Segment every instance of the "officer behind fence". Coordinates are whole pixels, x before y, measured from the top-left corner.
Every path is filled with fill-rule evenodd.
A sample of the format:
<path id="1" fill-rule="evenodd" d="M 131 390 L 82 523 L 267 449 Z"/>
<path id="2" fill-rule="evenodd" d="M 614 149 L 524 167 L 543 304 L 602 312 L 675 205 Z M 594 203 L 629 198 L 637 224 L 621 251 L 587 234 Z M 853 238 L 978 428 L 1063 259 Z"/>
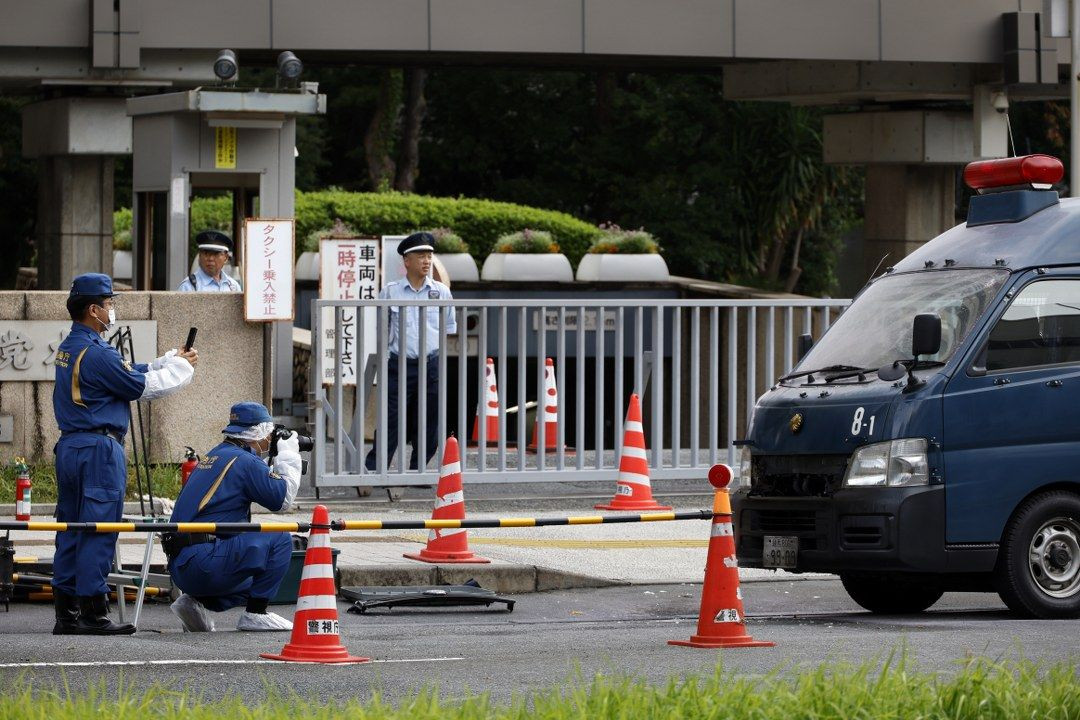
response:
<path id="1" fill-rule="evenodd" d="M 55 447 L 58 497 L 55 516 L 58 522 L 120 522 L 127 479 L 124 437 L 128 429 L 130 401 L 162 398 L 191 382 L 199 354 L 193 349 L 178 354 L 174 349 L 152 363 L 131 365 L 100 335 L 116 324 L 112 281 L 108 275 L 94 273 L 75 277 L 66 305 L 73 323 L 70 332 L 57 349 L 55 361 L 54 413 L 62 435 Z M 115 552 L 116 533 L 59 532 L 55 541 L 53 586 L 56 621 L 52 634 L 130 634 L 136 630 L 131 624 L 114 624 L 109 620 L 106 578 Z"/>
<path id="2" fill-rule="evenodd" d="M 291 535 L 284 532 L 272 533 L 211 534 L 167 533 L 163 541 L 171 576 L 184 593 L 170 606 L 189 632 L 210 632 L 215 626 L 207 611 L 219 612 L 245 604 L 245 611 L 240 617 L 236 628 L 243 631 L 291 631 L 292 622 L 266 611 L 289 567 L 292 549 Z M 224 442 L 213 448 L 191 474 L 176 502 L 171 521 L 208 523 L 229 522 L 250 522 L 252 502 L 274 511 L 290 508 L 298 490 L 302 469 L 298 438 L 295 432 L 277 440 L 271 468 L 264 459 L 270 456 L 275 428 L 268 410 L 259 403 L 245 402 L 232 406 Z"/>
<path id="3" fill-rule="evenodd" d="M 418 466 L 418 441 L 420 420 L 418 416 L 419 359 L 419 306 L 393 306 L 390 310 L 387 380 L 387 400 L 386 457 L 389 464 L 398 445 L 398 359 L 401 352 L 400 317 L 402 311 L 407 313 L 407 327 L 404 351 L 406 355 L 406 399 L 408 440 L 413 446 L 409 468 L 415 470 Z M 426 300 L 453 299 L 449 287 L 430 277 L 435 238 L 429 233 L 421 232 L 409 236 L 398 245 L 398 253 L 403 256 L 406 273 L 406 279 L 389 283 L 380 292 L 379 299 L 402 300 Z M 426 400 L 425 467 L 436 452 L 438 445 L 438 392 L 439 310 L 435 307 L 423 307 L 423 324 L 427 355 L 426 378 Z M 446 309 L 446 333 L 456 333 L 456 322 L 453 307 Z M 376 469 L 377 435 L 366 460 L 367 470 Z"/>
<path id="4" fill-rule="evenodd" d="M 180 292 L 242 292 L 240 283 L 228 275 L 223 269 L 231 257 L 233 250 L 233 242 L 229 236 L 216 230 L 208 230 L 200 233 L 195 237 L 198 248 L 198 267 L 177 287 Z"/>

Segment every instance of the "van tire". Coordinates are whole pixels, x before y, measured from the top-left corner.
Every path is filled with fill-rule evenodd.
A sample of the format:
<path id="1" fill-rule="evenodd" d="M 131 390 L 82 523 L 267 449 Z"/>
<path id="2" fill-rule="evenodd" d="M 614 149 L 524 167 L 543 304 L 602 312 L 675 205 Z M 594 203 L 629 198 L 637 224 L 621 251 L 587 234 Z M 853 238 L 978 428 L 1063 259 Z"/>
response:
<path id="1" fill-rule="evenodd" d="M 1062 490 L 1039 494 L 1024 502 L 1015 512 L 1005 529 L 995 570 L 995 583 L 1001 598 L 1013 612 L 1023 617 L 1056 619 L 1080 617 L 1080 495 Z"/>
<path id="2" fill-rule="evenodd" d="M 899 575 L 877 574 L 841 573 L 840 577 L 845 590 L 856 603 L 870 612 L 878 614 L 906 614 L 923 612 L 937 602 L 943 594 L 943 590 L 939 587 Z"/>

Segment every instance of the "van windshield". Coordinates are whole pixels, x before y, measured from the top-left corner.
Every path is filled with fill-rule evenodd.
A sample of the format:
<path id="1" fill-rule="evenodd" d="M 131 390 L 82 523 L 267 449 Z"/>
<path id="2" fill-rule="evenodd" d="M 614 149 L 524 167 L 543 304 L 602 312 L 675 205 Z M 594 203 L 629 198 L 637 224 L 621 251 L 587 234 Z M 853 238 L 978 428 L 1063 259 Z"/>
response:
<path id="1" fill-rule="evenodd" d="M 941 319 L 941 347 L 936 355 L 919 357 L 921 361 L 946 363 L 988 307 L 1010 274 L 1004 269 L 977 269 L 916 272 L 882 277 L 864 290 L 842 314 L 819 343 L 815 345 L 797 366 L 799 370 L 831 367 L 840 365 L 876 369 L 899 359 L 911 359 L 912 325 L 915 315 L 923 313 L 937 314 Z"/>

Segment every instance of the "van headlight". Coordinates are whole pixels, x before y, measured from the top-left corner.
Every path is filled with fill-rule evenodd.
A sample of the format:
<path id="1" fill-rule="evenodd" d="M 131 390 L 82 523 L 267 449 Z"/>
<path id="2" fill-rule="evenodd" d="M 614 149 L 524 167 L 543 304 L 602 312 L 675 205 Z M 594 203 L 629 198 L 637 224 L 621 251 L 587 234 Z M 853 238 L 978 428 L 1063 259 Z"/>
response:
<path id="1" fill-rule="evenodd" d="M 927 440 L 922 438 L 896 440 L 866 445 L 855 452 L 848 467 L 844 482 L 844 486 L 851 487 L 886 486 L 893 487 L 927 485 L 929 481 L 927 450 Z"/>

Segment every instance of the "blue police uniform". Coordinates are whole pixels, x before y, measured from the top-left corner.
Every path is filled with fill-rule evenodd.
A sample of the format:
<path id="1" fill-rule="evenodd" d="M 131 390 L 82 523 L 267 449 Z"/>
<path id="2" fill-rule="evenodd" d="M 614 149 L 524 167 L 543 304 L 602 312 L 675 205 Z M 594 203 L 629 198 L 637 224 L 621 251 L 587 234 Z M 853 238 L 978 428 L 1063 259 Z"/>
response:
<path id="1" fill-rule="evenodd" d="M 389 353 L 387 367 L 387 460 L 388 466 L 398 446 L 399 354 L 405 352 L 406 383 L 407 438 L 413 445 L 409 468 L 418 468 L 419 347 L 420 330 L 425 333 L 426 367 L 425 393 L 426 397 L 425 467 L 436 452 L 439 444 L 438 431 L 438 401 L 439 385 L 438 362 L 440 313 L 437 307 L 395 306 L 390 309 L 389 336 Z M 379 292 L 380 299 L 403 300 L 426 300 L 453 299 L 448 286 L 426 276 L 418 289 L 414 289 L 407 279 L 389 283 Z M 408 252 L 433 250 L 434 239 L 430 233 L 415 233 L 401 242 L 397 250 L 403 257 Z M 456 321 L 452 308 L 446 308 L 445 328 L 448 334 L 456 333 Z M 367 470 L 374 470 L 376 466 L 376 444 L 374 443 L 365 460 Z M 401 331 L 401 316 L 406 314 L 404 338 Z"/>
<path id="2" fill-rule="evenodd" d="M 292 543 L 289 533 L 280 532 L 208 536 L 201 542 L 184 547 L 170 558 L 169 569 L 174 582 L 187 594 L 195 598 L 211 611 L 221 611 L 245 604 L 251 598 L 272 599 L 286 573 L 291 559 Z M 190 475 L 174 506 L 171 522 L 250 522 L 250 503 L 257 503 L 272 511 L 281 510 L 287 498 L 287 483 L 248 447 L 226 441 L 213 448 Z M 223 432 L 237 433 L 271 419 L 266 409 L 257 403 L 241 403 L 233 407 L 230 424 Z"/>
<path id="3" fill-rule="evenodd" d="M 222 271 L 220 280 L 216 280 L 203 271 L 200 265 L 195 271 L 182 281 L 177 290 L 181 292 L 241 292 L 242 288 L 239 282 Z M 199 233 L 196 237 L 197 247 L 201 250 L 232 253 L 233 249 L 233 242 L 229 236 L 219 231 L 213 230 L 209 230 Z"/>
<path id="4" fill-rule="evenodd" d="M 144 364 L 129 365 L 94 329 L 76 321 L 57 351 L 53 406 L 61 436 L 55 448 L 58 494 L 56 517 L 59 522 L 117 522 L 121 520 L 127 475 L 123 439 L 128 430 L 129 403 L 141 397 L 146 386 L 148 366 Z M 114 552 L 116 534 L 62 532 L 56 534 L 53 587 L 68 594 L 83 597 L 107 594 L 106 579 Z M 112 296 L 111 280 L 107 275 L 91 274 L 77 277 L 73 284 L 72 294 Z"/>

